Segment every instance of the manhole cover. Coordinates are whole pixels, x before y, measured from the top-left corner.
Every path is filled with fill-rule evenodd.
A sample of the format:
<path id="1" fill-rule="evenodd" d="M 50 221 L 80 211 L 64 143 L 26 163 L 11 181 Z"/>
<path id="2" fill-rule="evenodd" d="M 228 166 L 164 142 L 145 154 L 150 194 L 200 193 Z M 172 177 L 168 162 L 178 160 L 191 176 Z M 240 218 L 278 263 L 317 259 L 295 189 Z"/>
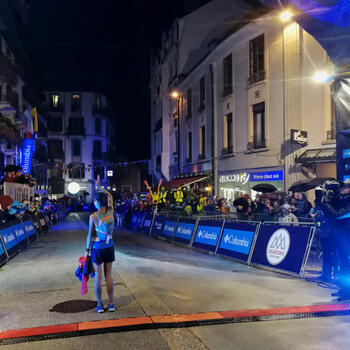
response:
<path id="1" fill-rule="evenodd" d="M 96 308 L 97 304 L 97 302 L 96 301 L 86 300 L 69 300 L 71 301 L 66 301 L 55 305 L 52 309 L 48 310 L 51 312 L 68 313 L 76 313 L 83 312 Z"/>

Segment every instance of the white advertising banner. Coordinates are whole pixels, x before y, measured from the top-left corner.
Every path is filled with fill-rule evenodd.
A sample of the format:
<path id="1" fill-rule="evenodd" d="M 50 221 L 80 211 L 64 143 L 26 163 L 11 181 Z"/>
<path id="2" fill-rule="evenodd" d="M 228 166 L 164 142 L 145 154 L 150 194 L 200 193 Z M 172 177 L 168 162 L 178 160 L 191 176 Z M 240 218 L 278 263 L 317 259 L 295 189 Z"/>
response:
<path id="1" fill-rule="evenodd" d="M 8 195 L 9 196 L 14 200 L 16 200 L 20 202 L 25 199 L 29 199 L 34 196 L 35 191 L 35 187 L 31 187 L 27 185 L 23 184 L 5 182 L 4 185 L 4 195 Z"/>

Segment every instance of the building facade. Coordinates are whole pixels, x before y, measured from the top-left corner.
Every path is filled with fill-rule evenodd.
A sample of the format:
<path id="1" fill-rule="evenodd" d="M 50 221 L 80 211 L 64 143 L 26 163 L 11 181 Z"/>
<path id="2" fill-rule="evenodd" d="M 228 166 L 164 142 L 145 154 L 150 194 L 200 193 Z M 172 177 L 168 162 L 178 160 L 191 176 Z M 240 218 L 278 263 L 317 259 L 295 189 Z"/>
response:
<path id="1" fill-rule="evenodd" d="M 152 138 L 152 158 L 155 163 L 154 170 L 158 169 L 157 156 L 161 155 L 161 174 L 155 171 L 156 177 L 163 176 L 170 180 L 177 176 L 210 175 L 216 194 L 232 199 L 236 190 L 254 196 L 253 185 L 267 181 L 279 189 L 288 189 L 295 181 L 314 176 L 325 177 L 336 177 L 335 154 L 335 119 L 329 85 L 315 83 L 311 78 L 319 70 L 333 70 L 332 65 L 322 47 L 292 19 L 282 23 L 278 11 L 249 9 L 243 12 L 241 6 L 246 7 L 245 2 L 235 2 L 236 9 L 229 9 L 223 1 L 215 0 L 174 23 L 181 23 L 179 40 L 173 44 L 173 49 L 166 49 L 166 43 L 153 57 L 151 88 L 153 101 L 152 120 L 154 126 Z M 184 32 L 191 37 L 191 29 L 198 23 L 217 23 L 211 19 L 214 8 L 220 13 L 223 9 L 235 25 L 228 29 L 223 25 L 203 26 L 204 37 L 192 43 L 192 50 L 182 50 Z M 160 73 L 170 71 L 169 64 L 172 50 L 179 56 L 178 79 L 159 79 Z M 169 96 L 174 89 L 179 94 L 173 101 Z"/>
<path id="2" fill-rule="evenodd" d="M 111 184 L 108 179 L 107 172 L 111 166 L 112 160 L 112 150 L 111 139 L 113 135 L 113 129 L 111 121 L 112 111 L 109 102 L 105 96 L 92 92 L 46 91 L 44 105 L 48 113 L 48 156 L 50 165 L 49 188 L 52 195 L 61 196 L 65 193 L 68 194 L 68 185 L 72 182 L 76 182 L 81 186 L 78 195 L 83 197 L 86 202 L 91 203 L 94 192 L 94 182 L 99 174 L 101 179 L 101 185 L 111 189 Z"/>

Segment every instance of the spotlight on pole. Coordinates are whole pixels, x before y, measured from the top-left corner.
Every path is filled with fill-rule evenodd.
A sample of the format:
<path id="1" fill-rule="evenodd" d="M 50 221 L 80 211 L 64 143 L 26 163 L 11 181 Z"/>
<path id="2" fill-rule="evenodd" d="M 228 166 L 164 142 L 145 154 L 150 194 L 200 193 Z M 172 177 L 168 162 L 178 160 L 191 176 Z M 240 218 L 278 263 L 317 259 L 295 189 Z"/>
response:
<path id="1" fill-rule="evenodd" d="M 77 194 L 80 190 L 80 186 L 79 184 L 75 182 L 71 182 L 68 186 L 68 192 L 74 195 L 75 194 Z"/>
<path id="2" fill-rule="evenodd" d="M 289 21 L 292 17 L 292 13 L 290 11 L 286 10 L 287 11 L 283 11 L 280 15 L 280 19 L 284 22 Z"/>
<path id="3" fill-rule="evenodd" d="M 170 96 L 175 99 L 177 99 L 179 96 L 179 92 L 178 91 L 175 91 L 171 92 Z"/>
<path id="4" fill-rule="evenodd" d="M 313 77 L 313 79 L 315 82 L 322 83 L 329 81 L 331 79 L 331 75 L 324 71 L 319 71 L 321 72 L 316 72 Z"/>

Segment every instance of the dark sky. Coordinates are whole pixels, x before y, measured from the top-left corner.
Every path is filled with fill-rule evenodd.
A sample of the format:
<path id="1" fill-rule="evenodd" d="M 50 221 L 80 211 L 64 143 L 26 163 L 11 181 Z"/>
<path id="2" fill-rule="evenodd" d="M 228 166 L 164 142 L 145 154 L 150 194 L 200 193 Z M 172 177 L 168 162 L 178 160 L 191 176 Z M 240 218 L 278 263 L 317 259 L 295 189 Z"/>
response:
<path id="1" fill-rule="evenodd" d="M 34 68 L 32 73 L 36 84 L 43 89 L 65 89 L 98 91 L 107 95 L 113 104 L 116 114 L 117 138 L 115 142 L 119 154 L 131 159 L 144 159 L 150 156 L 149 99 L 149 64 L 150 50 L 160 45 L 161 32 L 169 27 L 175 17 L 183 16 L 184 0 L 69 0 L 32 0 L 29 23 L 23 34 L 23 41 Z"/>

